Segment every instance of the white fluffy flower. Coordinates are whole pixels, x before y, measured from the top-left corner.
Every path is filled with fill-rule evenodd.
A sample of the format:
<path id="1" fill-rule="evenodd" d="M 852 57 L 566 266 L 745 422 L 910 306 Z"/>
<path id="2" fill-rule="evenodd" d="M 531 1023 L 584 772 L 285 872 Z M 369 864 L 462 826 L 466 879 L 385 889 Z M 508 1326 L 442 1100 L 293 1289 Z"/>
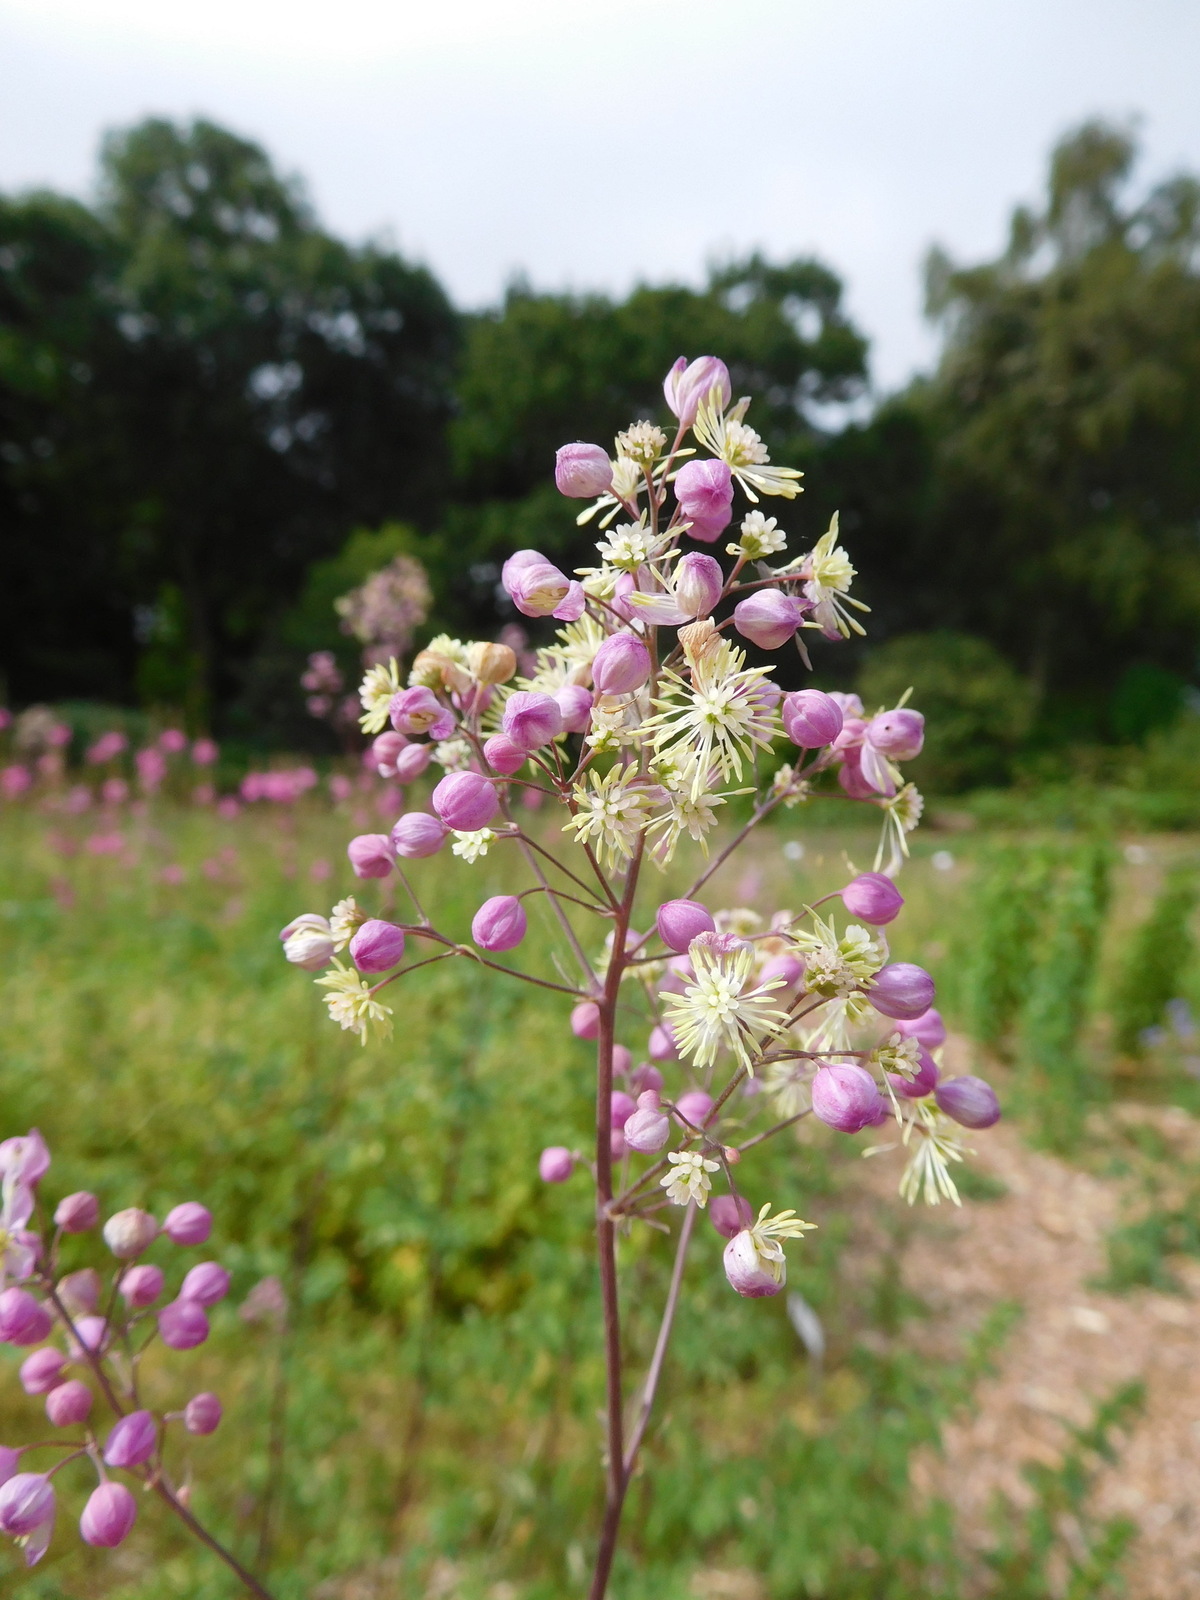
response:
<path id="1" fill-rule="evenodd" d="M 359 695 L 364 711 L 359 720 L 364 732 L 371 735 L 378 734 L 387 726 L 389 706 L 393 697 L 402 687 L 397 659 L 393 657 L 386 666 L 376 665 L 368 669 L 360 686 Z"/>
<path id="2" fill-rule="evenodd" d="M 757 561 L 786 550 L 786 535 L 778 528 L 777 519 L 766 517 L 762 512 L 755 510 L 748 513 L 741 523 L 739 540 L 726 546 L 727 553 L 749 561 Z"/>
<path id="3" fill-rule="evenodd" d="M 376 1025 L 385 1037 L 390 1036 L 392 1029 L 392 1010 L 373 998 L 370 986 L 358 974 L 334 960 L 332 971 L 315 980 L 316 984 L 332 991 L 324 997 L 332 1020 L 338 1023 L 342 1029 L 357 1033 L 365 1047 L 369 1028 Z"/>
<path id="4" fill-rule="evenodd" d="M 497 838 L 496 832 L 489 828 L 471 831 L 455 831 L 455 842 L 452 846 L 452 853 L 470 864 L 487 855 L 490 844 Z"/>
<path id="5" fill-rule="evenodd" d="M 755 987 L 747 987 L 755 961 L 753 946 L 730 935 L 701 934 L 688 949 L 695 978 L 682 995 L 668 995 L 665 1001 L 667 1018 L 680 1052 L 702 1069 L 712 1064 L 723 1047 L 731 1050 L 744 1068 L 751 1071 L 751 1047 L 784 1024 L 787 1015 L 772 1003 L 772 992 L 785 986 L 782 976 Z"/>
<path id="6" fill-rule="evenodd" d="M 564 826 L 564 831 L 573 831 L 578 842 L 590 844 L 610 868 L 633 857 L 637 842 L 648 822 L 650 810 L 663 793 L 661 789 L 638 780 L 637 768 L 628 765 L 612 767 L 602 778 L 593 770 L 588 772 L 586 782 L 576 784 L 573 789 L 575 813 Z"/>
<path id="7" fill-rule="evenodd" d="M 701 1209 L 706 1206 L 711 1187 L 710 1173 L 719 1170 L 719 1163 L 703 1157 L 698 1152 L 686 1151 L 681 1153 L 673 1152 L 667 1156 L 673 1170 L 664 1175 L 659 1181 L 671 1202 L 677 1205 L 685 1205 L 694 1200 Z"/>

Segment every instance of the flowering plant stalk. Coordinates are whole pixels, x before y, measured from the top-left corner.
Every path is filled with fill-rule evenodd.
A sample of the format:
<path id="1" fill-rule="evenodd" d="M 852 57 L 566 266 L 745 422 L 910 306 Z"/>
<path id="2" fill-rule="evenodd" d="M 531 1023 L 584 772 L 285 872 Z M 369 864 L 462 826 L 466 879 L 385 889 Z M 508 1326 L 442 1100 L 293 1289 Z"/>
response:
<path id="1" fill-rule="evenodd" d="M 96 1267 L 62 1273 L 59 1259 L 64 1236 L 93 1234 L 100 1222 L 99 1200 L 87 1191 L 67 1195 L 48 1216 L 39 1188 L 52 1160 L 38 1130 L 0 1142 L 0 1343 L 33 1348 L 18 1370 L 21 1384 L 28 1396 L 42 1398 L 53 1437 L 14 1448 L 0 1445 L 0 1533 L 12 1538 L 30 1567 L 42 1559 L 52 1538 L 58 1503 L 55 1476 L 75 1461 L 88 1460 L 97 1479 L 78 1520 L 82 1540 L 99 1549 L 123 1544 L 139 1513 L 129 1482 L 157 1495 L 190 1532 L 223 1561 L 251 1594 L 270 1600 L 269 1592 L 190 1510 L 190 1482 L 180 1481 L 169 1459 L 180 1454 L 174 1438 L 211 1435 L 221 1423 L 222 1405 L 210 1391 L 194 1394 L 177 1410 L 150 1410 L 142 1392 L 142 1365 L 155 1342 L 174 1352 L 196 1348 L 209 1337 L 208 1310 L 227 1295 L 231 1274 L 216 1261 L 202 1261 L 188 1268 L 169 1299 L 166 1270 L 143 1259 L 158 1239 L 174 1249 L 200 1246 L 209 1238 L 213 1219 L 204 1205 L 188 1201 L 173 1208 L 161 1223 L 140 1208 L 122 1209 L 104 1221 Z M 22 1460 L 62 1451 L 49 1467 L 31 1471 Z M 248 1320 L 260 1315 L 261 1292 L 241 1309 Z M 92 1413 L 98 1399 L 109 1420 L 101 1427 Z"/>
<path id="2" fill-rule="evenodd" d="M 753 1148 L 810 1115 L 847 1135 L 892 1122 L 908 1156 L 899 1187 L 907 1200 L 959 1201 L 950 1168 L 963 1157 L 962 1128 L 985 1128 L 1000 1116 L 994 1092 L 978 1078 L 940 1079 L 937 1052 L 945 1036 L 927 972 L 890 959 L 884 930 L 904 904 L 895 882 L 923 804 L 899 766 L 922 749 L 924 718 L 905 704 L 868 714 L 856 695 L 779 691 L 771 667 L 750 665 L 737 637 L 771 652 L 815 635 L 834 643 L 862 630 L 853 569 L 834 522 L 812 548 L 788 558 L 786 532 L 760 508 L 763 498 L 794 499 L 800 473 L 773 464 L 718 358 L 676 362 L 663 386 L 673 428 L 641 420 L 617 436 L 614 456 L 596 444 L 568 443 L 558 453 L 554 478 L 561 493 L 587 502 L 578 522 L 599 519 L 598 563 L 568 576 L 537 550 L 520 550 L 505 563 L 501 582 L 520 614 L 562 624 L 524 677 L 506 644 L 436 637 L 402 683 L 396 661 L 368 669 L 359 694 L 379 771 L 409 785 L 433 763 L 443 771 L 426 808 L 406 809 L 388 834 L 358 835 L 347 850 L 361 880 L 398 875 L 413 908 L 407 923 L 377 918 L 350 896 L 325 915 L 306 912 L 282 931 L 286 958 L 319 975 L 332 1019 L 362 1037 L 392 1028 L 386 989 L 432 962 L 464 958 L 564 996 L 575 1036 L 596 1042 L 595 1147 L 586 1155 L 559 1144 L 542 1151 L 540 1177 L 554 1184 L 585 1168 L 593 1181 L 606 1374 L 605 1500 L 590 1589 L 591 1600 L 606 1594 L 625 1500 L 661 1379 L 698 1212 L 706 1210 L 724 1243 L 723 1267 L 732 1289 L 749 1298 L 777 1295 L 786 1282 L 785 1246 L 815 1225 L 743 1194 L 742 1162 Z M 873 806 L 883 814 L 875 865 L 809 907 L 777 909 L 768 919 L 740 908 L 712 909 L 700 897 L 714 875 L 768 818 L 827 796 Z M 618 1240 L 632 1229 L 671 1215 L 678 1208 L 674 1265 L 650 1366 L 629 1391 L 622 1331 Z M 410 864 L 447 844 L 466 867 L 497 847 L 519 852 L 528 886 L 483 902 L 466 932 L 437 927 L 408 876 Z M 496 960 L 521 946 L 535 899 L 543 897 L 561 939 L 554 978 Z M 686 892 L 653 906 L 653 873 L 667 869 L 686 840 L 705 858 Z M 712 852 L 727 806 L 735 796 L 754 796 L 749 820 Z M 558 807 L 562 833 L 527 826 L 516 807 Z M 646 1060 L 634 1065 L 634 1029 L 646 1032 Z M 819 908 L 840 897 L 848 922 Z M 768 769 L 765 758 L 782 743 L 788 759 Z M 723 538 L 727 565 L 706 550 Z M 747 502 L 734 531 L 736 493 Z"/>

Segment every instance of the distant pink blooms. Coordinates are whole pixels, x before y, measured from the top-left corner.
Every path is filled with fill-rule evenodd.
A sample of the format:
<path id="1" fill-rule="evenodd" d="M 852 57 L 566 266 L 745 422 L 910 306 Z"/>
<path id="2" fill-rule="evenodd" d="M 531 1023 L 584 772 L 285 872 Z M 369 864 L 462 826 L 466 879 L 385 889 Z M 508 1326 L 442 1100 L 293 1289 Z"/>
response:
<path id="1" fill-rule="evenodd" d="M 209 738 L 200 738 L 194 742 L 191 752 L 191 758 L 194 764 L 201 766 L 211 766 L 217 761 L 219 754 L 219 749 L 216 743 Z"/>
<path id="2" fill-rule="evenodd" d="M 88 763 L 96 765 L 104 764 L 116 759 L 127 750 L 129 741 L 125 733 L 117 730 L 112 730 L 100 736 L 86 751 L 85 758 Z"/>
<path id="3" fill-rule="evenodd" d="M 26 793 L 32 786 L 32 776 L 27 768 L 18 764 L 12 764 L 0 770 L 0 794 L 6 799 L 16 799 Z"/>
<path id="4" fill-rule="evenodd" d="M 319 783 L 317 774 L 311 767 L 300 767 L 294 769 L 248 773 L 243 779 L 239 787 L 240 798 L 249 803 L 264 801 L 280 804 L 294 804 Z"/>

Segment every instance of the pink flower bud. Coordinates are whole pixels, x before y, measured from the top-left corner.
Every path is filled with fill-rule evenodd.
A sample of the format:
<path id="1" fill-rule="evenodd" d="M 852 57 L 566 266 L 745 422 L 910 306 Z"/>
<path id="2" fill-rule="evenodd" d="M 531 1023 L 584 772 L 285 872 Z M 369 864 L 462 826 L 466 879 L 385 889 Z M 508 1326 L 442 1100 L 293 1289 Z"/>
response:
<path id="1" fill-rule="evenodd" d="M 85 1314 L 94 1311 L 98 1303 L 101 1285 L 99 1274 L 89 1267 L 63 1277 L 57 1285 L 57 1292 L 67 1311 L 72 1315 Z"/>
<path id="2" fill-rule="evenodd" d="M 396 732 L 405 736 L 428 734 L 434 737 L 445 737 L 441 731 L 449 721 L 452 727 L 453 721 L 446 709 L 427 686 L 416 685 L 397 692 L 389 702 L 389 717 Z"/>
<path id="3" fill-rule="evenodd" d="M 327 917 L 314 913 L 306 913 L 294 919 L 280 933 L 285 959 L 305 970 L 315 971 L 327 965 L 333 958 L 335 947 Z"/>
<path id="4" fill-rule="evenodd" d="M 749 595 L 737 604 L 733 614 L 735 627 L 740 634 L 763 650 L 775 650 L 792 638 L 809 608 L 805 603 L 773 589 L 766 589 Z"/>
<path id="5" fill-rule="evenodd" d="M 600 1021 L 599 1007 L 595 1001 L 586 1000 L 578 1003 L 571 1012 L 570 1021 L 571 1030 L 578 1039 L 593 1040 L 598 1037 Z"/>
<path id="6" fill-rule="evenodd" d="M 879 713 L 868 722 L 865 734 L 866 740 L 883 754 L 895 760 L 913 759 L 920 754 L 924 739 L 924 718 L 921 713 L 905 708 Z"/>
<path id="7" fill-rule="evenodd" d="M 623 1129 L 630 1116 L 634 1113 L 636 1107 L 633 1098 L 626 1092 L 619 1090 L 612 1091 L 610 1108 L 611 1126 L 617 1129 Z"/>
<path id="8" fill-rule="evenodd" d="M 565 1181 L 573 1174 L 574 1158 L 570 1150 L 565 1147 L 547 1147 L 542 1151 L 539 1161 L 539 1174 L 542 1180 L 549 1183 L 560 1183 Z"/>
<path id="9" fill-rule="evenodd" d="M 782 1279 L 777 1280 L 764 1264 L 755 1245 L 753 1237 L 749 1230 L 741 1230 L 730 1239 L 723 1253 L 723 1265 L 729 1285 L 740 1295 L 750 1298 L 768 1297 L 779 1293 L 783 1286 Z"/>
<path id="10" fill-rule="evenodd" d="M 669 948 L 680 954 L 686 953 L 693 939 L 701 933 L 714 932 L 716 925 L 711 913 L 700 902 L 684 899 L 677 899 L 660 904 L 656 914 L 656 926 L 660 937 Z"/>
<path id="11" fill-rule="evenodd" d="M 838 1131 L 854 1133 L 871 1124 L 877 1114 L 880 1097 L 878 1088 L 870 1072 L 857 1064 L 838 1064 L 820 1066 L 812 1082 L 812 1109 L 817 1118 Z"/>
<path id="12" fill-rule="evenodd" d="M 158 1235 L 158 1224 L 153 1216 L 137 1208 L 128 1208 L 112 1215 L 104 1224 L 103 1235 L 106 1244 L 114 1256 L 122 1260 L 132 1260 L 145 1251 Z"/>
<path id="13" fill-rule="evenodd" d="M 108 1323 L 104 1317 L 96 1315 L 87 1315 L 73 1319 L 74 1336 L 69 1341 L 73 1360 L 83 1359 L 86 1351 L 97 1355 L 104 1351 L 108 1338 Z"/>
<path id="14" fill-rule="evenodd" d="M 214 1432 L 219 1425 L 223 1414 L 222 1406 L 217 1396 L 210 1392 L 200 1392 L 188 1402 L 184 1412 L 184 1421 L 186 1430 L 195 1435 L 208 1435 Z"/>
<path id="15" fill-rule="evenodd" d="M 0 1342 L 21 1346 L 36 1344 L 45 1339 L 51 1331 L 53 1320 L 50 1311 L 28 1291 L 11 1285 L 0 1293 Z"/>
<path id="16" fill-rule="evenodd" d="M 401 733 L 389 730 L 376 737 L 371 746 L 371 758 L 379 774 L 386 777 L 394 775 L 395 763 L 401 751 L 408 747 L 408 738 Z"/>
<path id="17" fill-rule="evenodd" d="M 153 1413 L 142 1408 L 121 1418 L 112 1429 L 104 1446 L 103 1457 L 105 1464 L 111 1467 L 127 1469 L 143 1464 L 153 1455 L 157 1441 L 157 1425 Z"/>
<path id="18" fill-rule="evenodd" d="M 939 1071 L 931 1056 L 924 1049 L 920 1052 L 918 1072 L 909 1080 L 899 1073 L 888 1073 L 887 1078 L 894 1092 L 905 1098 L 916 1099 L 921 1098 L 933 1091 L 938 1083 Z"/>
<path id="19" fill-rule="evenodd" d="M 651 669 L 651 656 L 646 644 L 633 634 L 622 631 L 610 636 L 598 649 L 592 663 L 593 680 L 597 693 L 604 695 L 620 695 L 633 692 L 642 687 L 649 678 Z"/>
<path id="20" fill-rule="evenodd" d="M 760 982 L 765 983 L 782 976 L 788 989 L 794 987 L 802 980 L 804 970 L 803 963 L 793 955 L 784 953 L 771 958 L 764 964 L 760 976 Z M 776 991 L 777 995 L 782 991 Z"/>
<path id="21" fill-rule="evenodd" d="M 144 1264 L 129 1269 L 121 1279 L 120 1292 L 131 1308 L 142 1309 L 152 1304 L 162 1294 L 164 1275 L 160 1268 L 154 1265 Z"/>
<path id="22" fill-rule="evenodd" d="M 590 499 L 608 492 L 612 484 L 613 466 L 605 450 L 598 445 L 576 442 L 561 446 L 556 453 L 555 476 L 556 487 L 566 497 Z"/>
<path id="23" fill-rule="evenodd" d="M 502 730 L 514 744 L 526 751 L 532 751 L 549 742 L 562 732 L 562 713 L 556 700 L 548 694 L 532 691 L 516 691 L 507 699 L 502 716 Z"/>
<path id="24" fill-rule="evenodd" d="M 208 1307 L 217 1303 L 227 1295 L 230 1284 L 230 1273 L 216 1262 L 204 1262 L 196 1265 L 186 1274 L 179 1292 L 179 1299 L 194 1301 L 201 1306 Z"/>
<path id="25" fill-rule="evenodd" d="M 648 1052 L 654 1062 L 673 1061 L 679 1057 L 673 1033 L 668 1024 L 658 1024 L 651 1031 L 648 1043 Z"/>
<path id="26" fill-rule="evenodd" d="M 995 1124 L 1001 1117 L 1001 1110 L 995 1091 L 986 1081 L 974 1076 L 967 1075 L 940 1081 L 934 1092 L 939 1109 L 963 1126 L 973 1129 L 985 1129 Z"/>
<path id="27" fill-rule="evenodd" d="M 403 785 L 413 782 L 424 774 L 430 763 L 432 756 L 432 747 L 428 744 L 408 744 L 396 758 L 394 765 L 394 776 L 397 782 Z"/>
<path id="28" fill-rule="evenodd" d="M 668 1116 L 661 1110 L 659 1093 L 654 1089 L 645 1089 L 638 1097 L 636 1108 L 628 1116 L 622 1127 L 627 1146 L 640 1153 L 653 1153 L 663 1148 L 670 1136 L 670 1122 Z"/>
<path id="29" fill-rule="evenodd" d="M 556 692 L 554 697 L 559 707 L 563 730 L 570 733 L 586 733 L 590 723 L 593 701 L 593 694 L 583 686 L 568 684 Z"/>
<path id="30" fill-rule="evenodd" d="M 440 849 L 447 835 L 447 828 L 436 816 L 420 811 L 405 813 L 395 824 L 391 831 L 391 842 L 397 855 L 406 859 L 417 859 L 432 856 Z"/>
<path id="31" fill-rule="evenodd" d="M 363 973 L 372 974 L 384 972 L 397 965 L 403 956 L 405 945 L 405 931 L 394 924 L 378 919 L 369 919 L 356 931 L 349 944 L 349 953 L 358 970 Z"/>
<path id="32" fill-rule="evenodd" d="M 670 369 L 664 381 L 664 395 L 669 408 L 685 429 L 694 423 L 700 405 L 707 401 L 712 390 L 717 388 L 720 410 L 728 407 L 732 393 L 728 370 L 724 362 L 714 356 L 702 356 L 689 363 L 682 355 Z"/>
<path id="33" fill-rule="evenodd" d="M 0 1446 L 0 1485 L 4 1484 L 15 1475 L 20 1462 L 21 1450 Z"/>
<path id="34" fill-rule="evenodd" d="M 876 975 L 867 996 L 874 1008 L 884 1015 L 901 1020 L 914 1019 L 928 1010 L 935 996 L 935 986 L 931 976 L 916 964 L 897 962 L 884 966 Z"/>
<path id="35" fill-rule="evenodd" d="M 716 542 L 724 532 L 733 518 L 730 510 L 716 516 L 707 518 L 694 515 L 688 519 L 689 525 L 686 531 L 689 537 L 698 541 L 712 544 Z"/>
<path id="36" fill-rule="evenodd" d="M 96 1196 L 86 1191 L 79 1191 L 64 1197 L 55 1210 L 54 1221 L 65 1233 L 74 1234 L 87 1231 L 96 1226 L 99 1216 L 99 1202 Z"/>
<path id="37" fill-rule="evenodd" d="M 690 618 L 703 618 L 709 616 L 719 601 L 724 587 L 724 577 L 719 562 L 710 556 L 690 551 L 679 560 L 674 569 L 674 590 L 679 609 Z"/>
<path id="38" fill-rule="evenodd" d="M 87 1384 L 75 1378 L 55 1386 L 47 1395 L 44 1403 L 47 1417 L 54 1427 L 76 1426 L 87 1419 L 93 1405 L 93 1396 Z"/>
<path id="39" fill-rule="evenodd" d="M 206 1242 L 212 1231 L 212 1214 L 206 1207 L 197 1202 L 185 1202 L 172 1209 L 164 1219 L 163 1232 L 175 1244 L 181 1246 L 193 1246 Z"/>
<path id="40" fill-rule="evenodd" d="M 120 1545 L 133 1528 L 138 1512 L 135 1497 L 123 1483 L 108 1482 L 100 1485 L 93 1491 L 86 1504 L 80 1519 L 80 1535 L 89 1546 L 101 1548 L 114 1548 Z"/>
<path id="41" fill-rule="evenodd" d="M 582 589 L 539 553 L 532 551 L 519 551 L 505 562 L 501 577 L 502 585 L 519 611 L 530 618 L 553 615 L 569 606 L 577 589 L 582 596 Z"/>
<path id="42" fill-rule="evenodd" d="M 718 1233 L 730 1240 L 754 1221 L 754 1209 L 745 1197 L 728 1194 L 712 1196 L 708 1208 L 709 1219 Z"/>
<path id="43" fill-rule="evenodd" d="M 193 1348 L 206 1340 L 209 1333 L 209 1324 L 204 1308 L 194 1300 L 179 1298 L 165 1306 L 158 1314 L 158 1325 L 160 1337 L 169 1348 L 180 1350 Z"/>
<path id="44" fill-rule="evenodd" d="M 639 1094 L 650 1090 L 661 1091 L 663 1084 L 662 1074 L 652 1063 L 646 1062 L 639 1065 L 629 1076 L 629 1081 L 632 1092 Z"/>
<path id="45" fill-rule="evenodd" d="M 610 1149 L 614 1161 L 622 1158 L 629 1152 L 622 1129 L 612 1128 L 610 1135 Z"/>
<path id="46" fill-rule="evenodd" d="M 26 1537 L 53 1520 L 55 1512 L 55 1491 L 46 1474 L 17 1473 L 0 1486 L 0 1531 L 14 1538 Z"/>
<path id="47" fill-rule="evenodd" d="M 867 872 L 858 876 L 840 892 L 847 912 L 869 924 L 879 926 L 886 925 L 895 919 L 905 902 L 891 878 L 878 872 Z"/>
<path id="48" fill-rule="evenodd" d="M 628 1047 L 619 1043 L 614 1043 L 612 1051 L 613 1071 L 615 1076 L 622 1077 L 628 1075 L 632 1066 L 632 1053 Z"/>
<path id="49" fill-rule="evenodd" d="M 819 749 L 834 742 L 843 729 L 843 712 L 837 701 L 830 696 L 817 690 L 803 690 L 785 695 L 782 705 L 782 720 L 787 737 L 801 749 Z"/>
<path id="50" fill-rule="evenodd" d="M 708 525 L 718 522 L 727 527 L 732 517 L 733 487 L 731 469 L 726 462 L 714 459 L 690 460 L 680 469 L 675 481 L 675 493 L 684 516 L 690 520 L 697 520 Z"/>
<path id="51" fill-rule="evenodd" d="M 933 1007 L 915 1019 L 899 1021 L 895 1030 L 905 1037 L 915 1038 L 927 1050 L 933 1050 L 944 1044 L 947 1035 L 945 1025 L 940 1012 Z"/>
<path id="52" fill-rule="evenodd" d="M 29 1355 L 19 1368 L 19 1382 L 27 1395 L 44 1394 L 61 1382 L 61 1371 L 67 1360 L 64 1353 L 52 1347 L 44 1347 Z"/>
<path id="53" fill-rule="evenodd" d="M 702 1090 L 692 1090 L 686 1092 L 676 1100 L 676 1109 L 679 1115 L 695 1128 L 703 1128 L 714 1105 L 712 1097 Z"/>
<path id="54" fill-rule="evenodd" d="M 446 826 L 457 831 L 470 832 L 484 829 L 495 817 L 500 806 L 492 783 L 480 774 L 472 771 L 461 771 L 449 774 L 439 782 L 432 794 L 432 807 Z"/>
<path id="55" fill-rule="evenodd" d="M 527 919 L 521 900 L 508 894 L 489 898 L 477 911 L 472 922 L 472 940 L 482 949 L 494 952 L 502 952 L 514 948 L 522 942 L 527 932 Z"/>
<path id="56" fill-rule="evenodd" d="M 528 752 L 519 746 L 505 733 L 498 733 L 489 738 L 483 746 L 484 757 L 491 768 L 505 776 L 514 775 L 525 763 Z"/>
<path id="57" fill-rule="evenodd" d="M 393 848 L 389 836 L 382 834 L 365 834 L 354 837 L 347 846 L 347 855 L 356 876 L 362 879 L 384 878 L 391 872 L 394 862 Z"/>

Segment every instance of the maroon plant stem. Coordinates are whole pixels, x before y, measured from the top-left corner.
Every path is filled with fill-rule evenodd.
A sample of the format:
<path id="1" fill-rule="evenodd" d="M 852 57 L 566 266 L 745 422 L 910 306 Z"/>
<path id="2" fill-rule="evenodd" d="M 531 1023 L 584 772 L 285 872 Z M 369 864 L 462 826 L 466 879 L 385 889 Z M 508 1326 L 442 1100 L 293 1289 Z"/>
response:
<path id="1" fill-rule="evenodd" d="M 667 1298 L 654 1350 L 643 1388 L 642 1398 L 624 1461 L 623 1471 L 626 1488 L 636 1467 L 638 1454 L 651 1413 L 666 1354 L 681 1289 L 684 1267 L 697 1213 L 697 1205 L 692 1201 L 688 1205 L 681 1229 Z"/>
<path id="2" fill-rule="evenodd" d="M 597 1049 L 596 1158 L 597 1245 L 603 1310 L 606 1385 L 607 1460 L 605 1508 L 589 1600 L 604 1600 L 617 1541 L 627 1479 L 624 1468 L 624 1448 L 620 1325 L 616 1257 L 616 1225 L 608 1210 L 613 1199 L 611 1109 L 616 1015 L 625 960 L 625 946 L 636 890 L 642 851 L 641 843 L 628 871 L 624 892 L 615 915 L 612 950 L 599 1007 L 599 1031 Z"/>

